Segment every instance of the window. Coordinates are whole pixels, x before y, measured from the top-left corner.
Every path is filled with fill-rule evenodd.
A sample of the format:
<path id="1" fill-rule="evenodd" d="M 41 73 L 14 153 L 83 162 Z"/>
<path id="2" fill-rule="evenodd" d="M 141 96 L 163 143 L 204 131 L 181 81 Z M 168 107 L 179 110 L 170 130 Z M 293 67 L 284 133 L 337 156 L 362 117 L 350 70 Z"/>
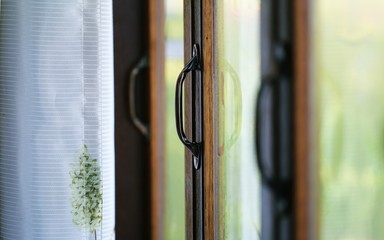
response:
<path id="1" fill-rule="evenodd" d="M 316 168 L 314 168 L 316 183 L 315 187 L 317 196 L 316 211 L 318 226 L 317 235 L 319 239 L 382 239 L 384 235 L 382 226 L 384 222 L 382 203 L 384 199 L 383 155 L 383 125 L 384 119 L 383 102 L 383 73 L 382 69 L 384 32 L 380 23 L 383 19 L 383 2 L 374 0 L 366 1 L 313 1 L 311 20 L 311 27 L 313 35 L 311 42 L 312 70 L 311 95 L 311 111 L 313 115 L 311 122 L 313 137 L 313 155 Z"/>

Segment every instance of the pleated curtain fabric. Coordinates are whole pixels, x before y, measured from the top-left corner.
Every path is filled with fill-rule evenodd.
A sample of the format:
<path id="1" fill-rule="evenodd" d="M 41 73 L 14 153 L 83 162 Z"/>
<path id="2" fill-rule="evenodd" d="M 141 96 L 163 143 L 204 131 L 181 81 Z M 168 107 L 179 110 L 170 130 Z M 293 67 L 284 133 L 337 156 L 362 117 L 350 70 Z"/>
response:
<path id="1" fill-rule="evenodd" d="M 51 240 L 66 239 L 70 240 L 83 239 L 114 239 L 114 136 L 112 0 L 1 0 L 0 31 L 0 240 L 25 240 L 44 239 Z"/>

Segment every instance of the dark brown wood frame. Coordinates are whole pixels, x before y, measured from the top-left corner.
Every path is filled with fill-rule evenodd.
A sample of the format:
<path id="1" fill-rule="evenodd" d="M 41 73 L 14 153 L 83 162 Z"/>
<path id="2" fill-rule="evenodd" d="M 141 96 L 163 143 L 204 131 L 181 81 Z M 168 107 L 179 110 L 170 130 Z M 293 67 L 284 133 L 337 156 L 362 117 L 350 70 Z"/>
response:
<path id="1" fill-rule="evenodd" d="M 310 212 L 310 207 L 309 203 L 310 199 L 309 190 L 309 147 L 309 108 L 308 104 L 309 98 L 309 67 L 308 38 L 309 34 L 308 27 L 308 15 L 309 5 L 308 0 L 294 0 L 294 25 L 295 29 L 294 42 L 294 68 L 295 82 L 294 87 L 295 97 L 294 101 L 295 117 L 295 157 L 296 161 L 295 168 L 295 187 L 296 191 L 295 196 L 295 206 L 296 218 L 295 224 L 296 240 L 305 240 L 310 238 L 311 225 Z"/>
<path id="2" fill-rule="evenodd" d="M 187 231 L 186 236 L 188 240 L 197 239 L 214 239 L 215 233 L 215 193 L 215 186 L 214 182 L 215 176 L 215 162 L 214 151 L 216 145 L 214 135 L 214 116 L 213 112 L 214 102 L 213 91 L 214 87 L 213 42 L 213 24 L 214 0 L 202 1 L 198 1 L 184 0 L 184 26 L 185 62 L 191 58 L 192 44 L 198 44 L 200 48 L 200 55 L 202 76 L 197 73 L 192 77 L 197 81 L 203 81 L 202 89 L 198 86 L 194 91 L 199 94 L 202 90 L 203 98 L 203 126 L 196 126 L 197 129 L 202 128 L 204 143 L 203 142 L 204 156 L 201 169 L 197 170 L 193 170 L 192 157 L 189 151 L 186 151 L 186 217 Z M 186 105 L 185 114 L 187 119 L 191 119 L 191 112 L 194 111 L 192 101 L 192 88 L 196 88 L 190 82 L 186 84 Z M 192 125 L 196 123 L 189 122 L 186 127 L 190 137 L 192 134 Z"/>
<path id="3" fill-rule="evenodd" d="M 130 75 L 140 59 L 147 53 L 148 47 L 147 41 L 148 37 L 148 20 L 147 1 L 135 0 L 113 0 L 114 12 L 114 38 L 115 108 L 115 161 L 116 169 L 115 174 L 116 186 L 116 224 L 115 229 L 117 239 L 125 239 L 129 238 L 138 239 L 150 239 L 150 219 L 149 176 L 149 144 L 145 136 L 138 131 L 130 118 L 129 103 L 129 85 Z M 146 71 L 142 70 L 138 78 L 136 91 L 138 96 L 148 96 L 148 83 Z M 148 118 L 148 105 L 149 99 L 145 98 L 141 98 L 136 103 L 141 117 L 146 121 Z"/>
<path id="4" fill-rule="evenodd" d="M 201 14 L 202 4 L 201 0 L 194 1 L 190 0 L 184 0 L 184 42 L 185 62 L 188 62 L 192 56 L 192 48 L 194 44 L 198 45 L 198 53 L 200 61 L 200 68 L 188 75 L 185 85 L 185 109 L 186 123 L 185 121 L 187 135 L 195 142 L 201 142 L 203 138 L 203 133 L 205 130 L 202 126 L 203 121 L 201 119 L 204 114 L 201 110 L 203 104 L 201 95 L 203 90 L 202 81 L 204 82 L 202 74 L 202 69 L 204 69 L 204 58 L 203 54 L 202 29 Z M 192 154 L 186 149 L 185 156 L 186 196 L 186 239 L 204 239 L 204 231 L 203 231 L 205 219 L 204 218 L 204 182 L 205 164 L 206 158 L 204 157 L 202 161 L 202 165 L 198 170 L 194 170 Z"/>
<path id="5" fill-rule="evenodd" d="M 202 231 L 205 239 L 209 240 L 218 238 L 217 214 L 216 213 L 218 209 L 216 196 L 217 186 L 217 167 L 218 165 L 215 151 L 217 144 L 215 136 L 215 111 L 214 111 L 216 91 L 214 80 L 215 78 L 215 65 L 214 53 L 215 45 L 214 43 L 215 31 L 214 25 L 216 14 L 215 15 L 216 0 L 204 0 L 201 5 L 202 13 L 202 25 L 200 30 L 202 33 L 201 47 L 203 78 L 203 102 L 204 106 L 203 111 L 204 124 L 203 128 L 204 136 L 204 159 L 203 164 L 204 174 L 203 178 L 204 186 L 203 192 L 204 200 L 204 229 L 200 229 L 190 228 L 193 224 L 193 216 L 197 212 L 191 212 L 193 199 L 192 192 L 193 187 L 192 180 L 192 169 L 188 163 L 192 161 L 189 153 L 186 154 L 186 178 L 186 192 L 187 218 L 186 222 L 187 226 L 187 240 L 200 239 L 195 237 L 194 230 Z M 294 43 L 294 74 L 295 78 L 294 85 L 294 110 L 295 120 L 294 124 L 295 136 L 295 233 L 295 239 L 302 240 L 308 239 L 310 236 L 309 191 L 309 176 L 308 172 L 309 146 L 308 105 L 308 71 L 309 67 L 308 60 L 308 0 L 295 0 L 293 9 Z M 190 58 L 193 38 L 191 33 L 192 27 L 192 8 L 190 0 L 185 0 L 185 31 L 186 61 Z"/>
<path id="6" fill-rule="evenodd" d="M 149 0 L 149 51 L 150 107 L 150 165 L 151 187 L 151 239 L 156 240 L 160 240 L 164 238 L 164 188 L 165 170 L 164 166 L 165 152 L 165 83 L 164 79 L 165 45 L 165 11 L 164 0 Z"/>
<path id="7" fill-rule="evenodd" d="M 215 179 L 217 179 L 217 170 L 218 163 L 216 162 L 217 158 L 215 153 L 217 148 L 216 136 L 215 125 L 215 114 L 214 106 L 216 106 L 215 98 L 216 94 L 215 81 L 215 68 L 216 64 L 214 58 L 214 37 L 215 33 L 214 24 L 216 14 L 215 13 L 216 0 L 207 0 L 203 2 L 203 12 L 202 16 L 203 28 L 203 67 L 204 71 L 203 75 L 204 83 L 204 89 L 203 93 L 204 99 L 204 175 L 204 214 L 205 224 L 204 229 L 205 235 L 205 239 L 209 240 L 218 239 L 217 232 L 218 228 L 217 223 L 216 212 L 218 209 L 216 205 L 217 200 L 215 199 L 217 186 Z"/>

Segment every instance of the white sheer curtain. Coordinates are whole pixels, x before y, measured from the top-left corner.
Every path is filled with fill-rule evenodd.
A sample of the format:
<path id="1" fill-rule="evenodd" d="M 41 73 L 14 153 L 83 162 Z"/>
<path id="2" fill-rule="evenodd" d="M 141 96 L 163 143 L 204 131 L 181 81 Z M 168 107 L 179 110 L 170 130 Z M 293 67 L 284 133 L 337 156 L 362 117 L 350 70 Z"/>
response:
<path id="1" fill-rule="evenodd" d="M 0 240 L 65 239 L 114 239 L 114 135 L 112 14 L 112 0 L 1 0 L 0 31 Z"/>

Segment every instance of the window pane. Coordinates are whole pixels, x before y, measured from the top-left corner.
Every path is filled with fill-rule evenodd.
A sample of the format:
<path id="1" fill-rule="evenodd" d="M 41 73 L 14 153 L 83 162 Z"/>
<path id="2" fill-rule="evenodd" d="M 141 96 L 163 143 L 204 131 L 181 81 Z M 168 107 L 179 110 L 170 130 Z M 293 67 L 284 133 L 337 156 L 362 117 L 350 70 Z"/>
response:
<path id="1" fill-rule="evenodd" d="M 165 187 L 166 191 L 165 198 L 165 224 L 164 239 L 171 240 L 180 240 L 185 239 L 185 205 L 184 154 L 184 148 L 179 139 L 176 132 L 175 117 L 175 108 L 174 104 L 175 96 L 175 83 L 179 72 L 183 67 L 183 0 L 166 0 L 166 61 L 165 65 L 166 87 L 166 159 L 165 166 L 166 172 Z"/>
<path id="2" fill-rule="evenodd" d="M 218 64 L 216 73 L 218 84 L 218 133 L 219 145 L 217 151 L 219 158 L 219 194 L 218 198 L 219 204 L 219 239 L 258 239 L 260 231 L 260 191 L 258 171 L 255 156 L 254 142 L 255 106 L 260 74 L 259 63 L 260 56 L 259 51 L 259 12 L 260 2 L 255 0 L 219 0 L 217 4 L 217 34 L 216 38 L 217 54 L 216 58 Z"/>
<path id="3" fill-rule="evenodd" d="M 313 55 L 313 75 L 314 79 L 312 90 L 314 97 L 315 108 L 313 122 L 315 141 L 315 155 L 318 166 L 319 201 L 318 216 L 320 239 L 360 239 L 384 239 L 384 173 L 384 72 L 383 68 L 384 56 L 384 29 L 382 25 L 384 18 L 384 0 L 342 0 L 338 1 L 328 0 L 314 0 L 313 5 L 312 31 L 313 35 L 312 49 Z"/>

